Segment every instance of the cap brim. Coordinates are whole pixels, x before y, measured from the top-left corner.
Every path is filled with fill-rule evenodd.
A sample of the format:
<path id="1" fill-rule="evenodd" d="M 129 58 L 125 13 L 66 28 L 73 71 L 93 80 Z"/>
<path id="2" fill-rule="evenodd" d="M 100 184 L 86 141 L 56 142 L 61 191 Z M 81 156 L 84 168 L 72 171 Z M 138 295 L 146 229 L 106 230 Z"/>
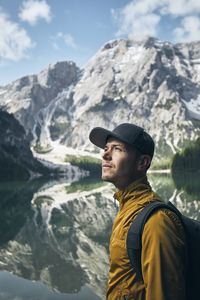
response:
<path id="1" fill-rule="evenodd" d="M 103 148 L 105 147 L 108 137 L 114 137 L 120 140 L 122 140 L 119 135 L 116 134 L 111 131 L 105 129 L 100 127 L 96 127 L 92 129 L 90 133 L 89 138 L 92 143 L 98 147 Z"/>

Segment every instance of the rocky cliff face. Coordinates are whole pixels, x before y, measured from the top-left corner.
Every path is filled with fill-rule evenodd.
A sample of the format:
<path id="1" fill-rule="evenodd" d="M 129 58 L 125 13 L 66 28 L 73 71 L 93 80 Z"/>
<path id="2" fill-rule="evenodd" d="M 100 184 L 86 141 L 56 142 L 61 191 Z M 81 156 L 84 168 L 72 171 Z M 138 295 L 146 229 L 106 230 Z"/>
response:
<path id="1" fill-rule="evenodd" d="M 25 128 L 27 135 L 30 135 L 34 144 L 38 144 L 44 148 L 48 149 L 51 145 L 51 135 L 57 137 L 62 131 L 63 125 L 66 129 L 68 123 L 70 120 L 69 113 L 69 109 L 72 102 L 71 98 L 72 88 L 78 77 L 78 70 L 73 62 L 64 62 L 53 65 L 49 65 L 49 67 L 41 72 L 37 75 L 29 76 L 24 77 L 0 89 L 0 106 L 5 110 L 13 114 Z M 52 130 L 52 134 L 50 134 L 50 130 Z"/>
<path id="2" fill-rule="evenodd" d="M 4 180 L 4 181 L 17 178 L 18 180 L 23 179 L 28 179 L 28 178 L 46 174 L 50 171 L 34 158 L 30 149 L 30 144 L 25 133 L 24 129 L 14 117 L 6 112 L 0 111 L 0 180 Z"/>
<path id="3" fill-rule="evenodd" d="M 200 43 L 174 45 L 167 43 L 162 43 L 154 39 L 149 39 L 143 42 L 139 43 L 124 40 L 114 41 L 105 45 L 89 63 L 86 68 L 82 78 L 75 89 L 74 98 L 76 125 L 73 129 L 71 138 L 66 138 L 67 143 L 80 145 L 84 142 L 79 138 L 81 129 L 86 132 L 93 126 L 100 125 L 110 128 L 121 122 L 133 122 L 142 126 L 148 130 L 153 136 L 157 144 L 157 148 L 160 153 L 174 152 L 184 144 L 186 140 L 192 139 L 199 134 L 199 115 L 196 115 L 196 120 L 191 112 L 195 112 L 200 106 L 198 95 L 200 91 L 199 63 L 200 61 Z M 191 105 L 192 101 L 196 104 L 196 107 Z"/>
<path id="4" fill-rule="evenodd" d="M 69 182 L 71 182 L 79 180 L 83 177 L 88 175 L 88 171 L 80 170 L 77 166 L 73 166 L 69 163 L 57 164 L 49 162 L 43 159 L 36 158 L 33 154 L 30 148 L 30 139 L 29 141 L 24 128 L 14 116 L 4 111 L 0 111 L 0 181 L 15 180 L 24 180 L 33 179 L 42 176 L 46 178 L 64 177 Z"/>
<path id="5" fill-rule="evenodd" d="M 20 122 L 32 136 L 32 141 L 39 144 L 43 147 L 50 148 L 52 139 L 58 139 L 68 146 L 85 149 L 95 150 L 88 140 L 88 133 L 93 126 L 104 126 L 111 129 L 121 122 L 132 122 L 144 127 L 151 133 L 157 143 L 157 156 L 171 154 L 182 147 L 188 141 L 197 137 L 200 133 L 200 42 L 173 45 L 167 42 L 161 42 L 153 38 L 150 38 L 141 42 L 126 40 L 118 40 L 110 42 L 100 49 L 96 55 L 91 59 L 83 70 L 79 70 L 73 62 L 63 62 L 52 65 L 38 75 L 23 78 L 4 87 L 0 88 L 0 106 L 13 113 Z"/>

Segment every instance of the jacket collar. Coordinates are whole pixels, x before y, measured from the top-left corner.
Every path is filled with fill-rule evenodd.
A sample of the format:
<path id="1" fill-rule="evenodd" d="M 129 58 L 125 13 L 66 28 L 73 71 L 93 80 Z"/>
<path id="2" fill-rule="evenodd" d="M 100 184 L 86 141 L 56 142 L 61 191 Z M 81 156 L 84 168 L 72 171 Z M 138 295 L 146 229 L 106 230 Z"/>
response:
<path id="1" fill-rule="evenodd" d="M 151 186 L 150 185 L 148 181 L 146 176 L 143 177 L 131 183 L 128 187 L 123 190 L 121 190 L 117 191 L 114 195 L 114 198 L 119 201 L 120 205 L 124 203 L 131 198 L 133 198 L 140 197 L 142 194 L 152 192 Z"/>

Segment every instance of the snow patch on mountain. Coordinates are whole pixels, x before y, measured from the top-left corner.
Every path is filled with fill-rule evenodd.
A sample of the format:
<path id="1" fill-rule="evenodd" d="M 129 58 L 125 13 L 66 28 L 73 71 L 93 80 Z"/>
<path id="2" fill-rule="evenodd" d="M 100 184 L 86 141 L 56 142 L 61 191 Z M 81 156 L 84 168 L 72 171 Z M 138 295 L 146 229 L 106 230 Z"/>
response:
<path id="1" fill-rule="evenodd" d="M 197 99 L 192 99 L 188 102 L 183 100 L 183 102 L 185 105 L 188 111 L 190 117 L 197 120 L 200 120 L 200 97 L 199 95 Z"/>

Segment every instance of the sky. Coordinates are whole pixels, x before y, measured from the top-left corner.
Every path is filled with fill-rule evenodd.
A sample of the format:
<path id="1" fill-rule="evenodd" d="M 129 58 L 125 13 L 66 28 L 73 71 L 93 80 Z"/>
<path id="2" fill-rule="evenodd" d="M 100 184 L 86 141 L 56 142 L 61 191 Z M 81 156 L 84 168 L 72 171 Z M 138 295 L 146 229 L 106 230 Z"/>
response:
<path id="1" fill-rule="evenodd" d="M 61 61 L 71 60 L 75 62 L 79 68 L 83 67 L 94 54 L 106 43 L 111 40 L 123 38 L 141 40 L 149 36 L 157 38 L 163 41 L 169 41 L 173 43 L 188 42 L 200 40 L 200 1 L 196 0 L 79 0 L 0 0 L 0 86 L 4 85 L 24 76 L 38 73 L 49 65 Z"/>

